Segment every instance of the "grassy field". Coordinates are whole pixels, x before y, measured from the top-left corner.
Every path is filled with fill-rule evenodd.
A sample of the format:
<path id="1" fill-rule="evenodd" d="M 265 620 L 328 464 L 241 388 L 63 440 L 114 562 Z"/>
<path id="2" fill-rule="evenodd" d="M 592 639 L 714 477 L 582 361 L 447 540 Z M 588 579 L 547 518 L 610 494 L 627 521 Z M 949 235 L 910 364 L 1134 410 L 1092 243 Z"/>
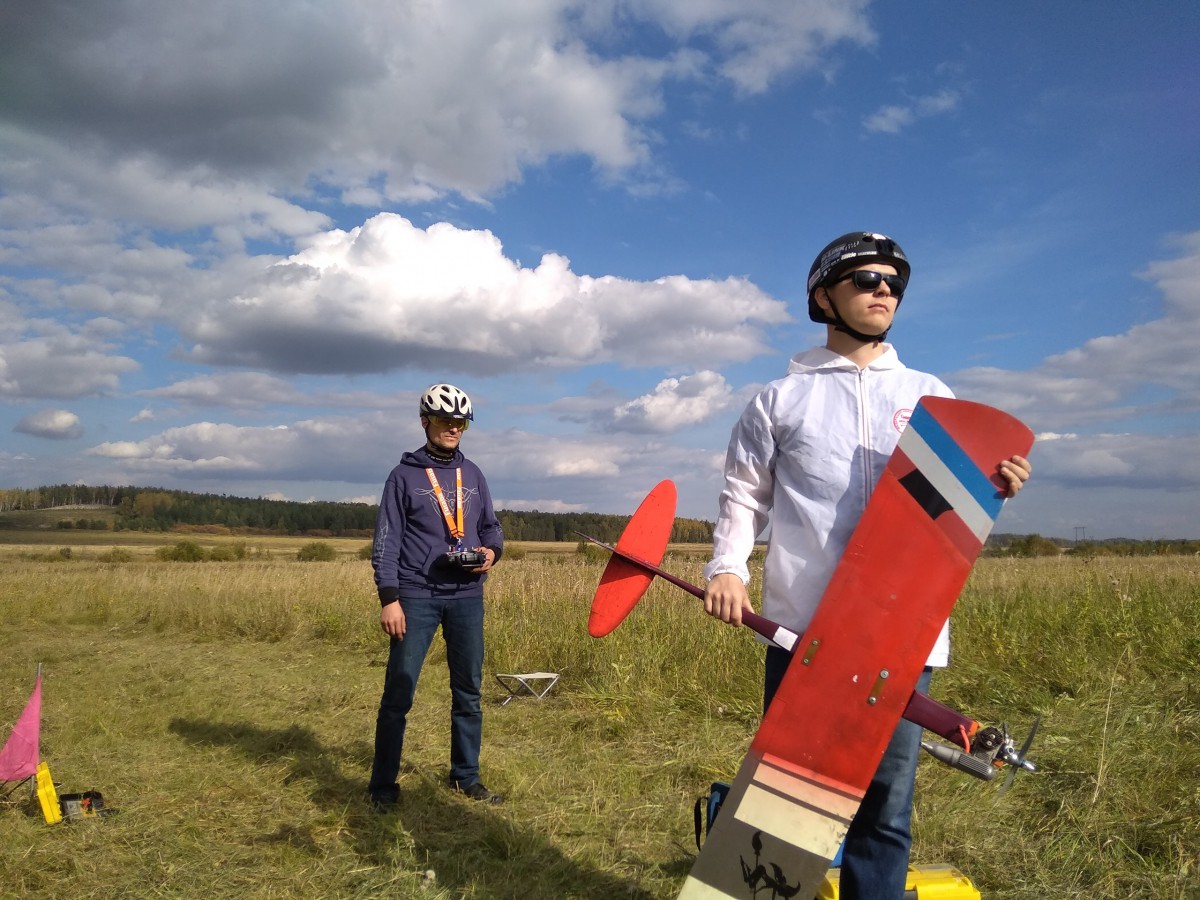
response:
<path id="1" fill-rule="evenodd" d="M 715 624 L 680 590 L 658 583 L 626 623 L 604 641 L 588 639 L 584 623 L 602 564 L 568 546 L 503 561 L 488 584 L 484 779 L 510 801 L 485 809 L 453 796 L 441 785 L 447 766 L 449 697 L 442 649 L 435 643 L 411 718 L 399 814 L 378 818 L 364 802 L 374 718 L 386 655 L 368 563 L 356 558 L 364 540 L 330 541 L 339 551 L 335 562 L 297 562 L 294 551 L 309 539 L 244 538 L 251 552 L 239 562 L 168 563 L 154 558 L 155 545 L 179 538 L 72 531 L 41 543 L 7 531 L 0 554 L 0 733 L 6 736 L 30 691 L 36 661 L 45 663 L 42 753 L 63 793 L 97 789 L 119 813 L 102 821 L 48 827 L 20 793 L 0 809 L 0 896 L 501 898 L 505 900 L 674 897 L 693 859 L 692 804 L 712 780 L 732 777 L 757 723 L 762 650 L 746 633 Z M 1200 883 L 1200 559 L 1092 560 L 1063 559 L 980 562 L 955 613 L 954 665 L 935 679 L 933 693 L 990 723 L 1006 721 L 1019 735 L 1044 716 L 1033 756 L 1043 771 L 1018 778 L 1008 794 L 925 760 L 919 773 L 915 862 L 952 862 L 989 898 L 1197 898 Z M 495 672 L 560 671 L 562 681 L 545 700 L 519 699 L 504 706 Z M 696 582 L 705 556 L 676 548 L 663 567 Z M 125 541 L 139 553 L 129 562 L 103 562 L 105 548 Z"/>

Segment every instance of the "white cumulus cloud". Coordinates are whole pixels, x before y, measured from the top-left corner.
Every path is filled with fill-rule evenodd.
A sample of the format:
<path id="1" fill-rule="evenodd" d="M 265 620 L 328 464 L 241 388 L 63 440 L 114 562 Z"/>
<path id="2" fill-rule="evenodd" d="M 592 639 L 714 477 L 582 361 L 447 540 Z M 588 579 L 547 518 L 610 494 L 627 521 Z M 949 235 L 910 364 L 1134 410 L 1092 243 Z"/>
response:
<path id="1" fill-rule="evenodd" d="M 36 437 L 58 440 L 78 439 L 83 436 L 84 430 L 79 418 L 75 413 L 61 409 L 44 409 L 22 418 L 13 429 Z"/>
<path id="2" fill-rule="evenodd" d="M 119 375 L 137 370 L 140 364 L 128 357 L 108 353 L 96 342 L 66 328 L 54 326 L 16 342 L 0 342 L 0 396 L 71 400 L 86 396 L 110 392 L 118 388 Z"/>
<path id="3" fill-rule="evenodd" d="M 674 275 L 647 282 L 575 274 L 566 258 L 547 253 L 534 269 L 507 258 L 498 239 L 489 231 L 463 230 L 442 222 L 423 230 L 397 214 L 381 213 L 351 231 L 334 230 L 314 236 L 301 251 L 270 268 L 238 296 L 214 299 L 196 309 L 180 327 L 190 340 L 189 359 L 205 363 L 265 368 L 280 372 L 379 372 L 406 367 L 437 367 L 449 352 L 460 369 L 479 375 L 615 361 L 628 366 L 684 364 L 698 355 L 714 361 L 746 360 L 768 349 L 764 326 L 791 320 L 784 303 L 765 294 L 746 279 L 700 280 Z"/>
<path id="4" fill-rule="evenodd" d="M 733 390 L 719 373 L 705 370 L 689 376 L 665 379 L 658 384 L 652 392 L 618 406 L 612 413 L 612 425 L 616 430 L 638 432 L 669 433 L 683 427 L 705 421 L 714 415 L 728 410 L 734 399 Z"/>

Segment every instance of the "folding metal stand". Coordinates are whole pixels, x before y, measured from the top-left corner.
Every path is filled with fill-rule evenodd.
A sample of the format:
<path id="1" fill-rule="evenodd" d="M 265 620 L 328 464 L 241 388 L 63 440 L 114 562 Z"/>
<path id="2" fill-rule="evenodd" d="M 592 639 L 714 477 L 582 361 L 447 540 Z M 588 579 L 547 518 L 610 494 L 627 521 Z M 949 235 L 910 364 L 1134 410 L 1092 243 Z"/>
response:
<path id="1" fill-rule="evenodd" d="M 496 679 L 509 694 L 500 705 L 506 705 L 517 696 L 526 693 L 538 699 L 544 698 L 557 682 L 560 677 L 558 673 L 542 672 L 530 672 L 532 673 L 511 674 L 499 673 L 495 675 Z"/>

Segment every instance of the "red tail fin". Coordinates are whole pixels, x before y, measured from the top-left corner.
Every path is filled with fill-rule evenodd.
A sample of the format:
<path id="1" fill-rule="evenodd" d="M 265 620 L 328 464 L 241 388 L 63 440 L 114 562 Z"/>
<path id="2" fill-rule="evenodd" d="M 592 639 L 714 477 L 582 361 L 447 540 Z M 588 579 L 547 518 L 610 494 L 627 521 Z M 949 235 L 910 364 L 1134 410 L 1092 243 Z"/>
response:
<path id="1" fill-rule="evenodd" d="M 654 576 L 643 568 L 614 554 L 605 569 L 593 601 L 588 626 L 589 635 L 602 638 L 615 629 L 635 606 L 650 585 Z M 673 481 L 665 480 L 655 486 L 639 506 L 616 544 L 618 550 L 657 566 L 664 554 L 673 526 L 677 494 Z"/>

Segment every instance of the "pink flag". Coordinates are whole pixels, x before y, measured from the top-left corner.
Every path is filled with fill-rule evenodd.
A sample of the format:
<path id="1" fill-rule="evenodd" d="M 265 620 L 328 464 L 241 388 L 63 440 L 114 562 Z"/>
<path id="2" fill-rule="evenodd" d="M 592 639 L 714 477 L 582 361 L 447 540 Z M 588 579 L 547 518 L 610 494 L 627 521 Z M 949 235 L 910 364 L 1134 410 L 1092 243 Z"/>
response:
<path id="1" fill-rule="evenodd" d="M 13 728 L 11 735 L 0 753 L 0 782 L 9 781 L 20 781 L 35 775 L 39 761 L 40 718 L 42 694 L 42 678 L 39 670 L 33 692 L 24 709 Z"/>

